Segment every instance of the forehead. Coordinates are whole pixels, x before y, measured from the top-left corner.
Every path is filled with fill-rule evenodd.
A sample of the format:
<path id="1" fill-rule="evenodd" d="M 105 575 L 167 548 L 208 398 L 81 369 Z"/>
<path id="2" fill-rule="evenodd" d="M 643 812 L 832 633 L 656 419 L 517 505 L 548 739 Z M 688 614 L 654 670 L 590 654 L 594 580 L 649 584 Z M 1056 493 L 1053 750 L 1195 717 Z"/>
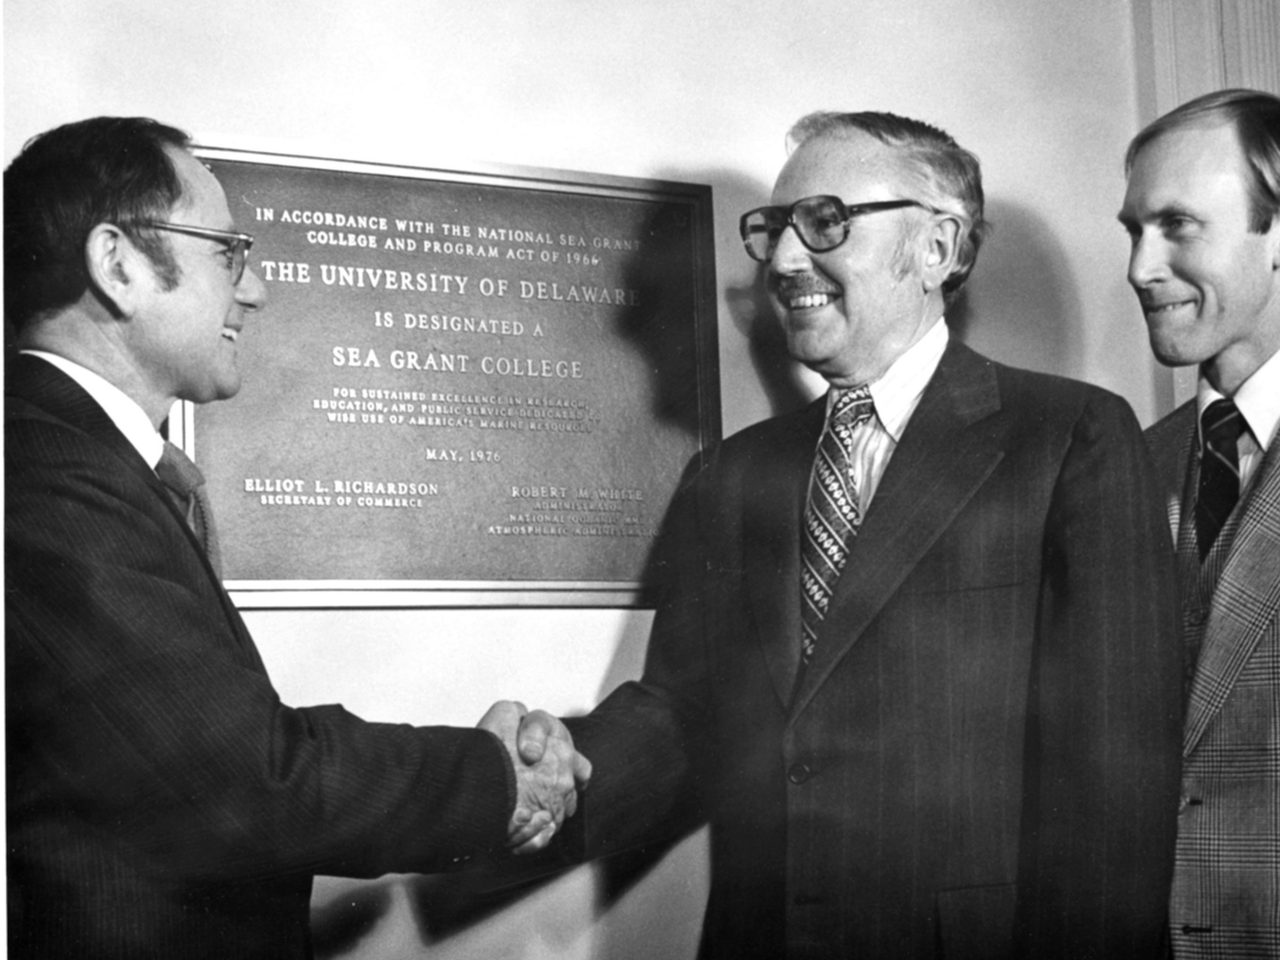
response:
<path id="1" fill-rule="evenodd" d="M 194 224 L 216 228 L 231 228 L 232 222 L 224 191 L 214 175 L 207 169 L 201 161 L 185 150 L 169 148 L 168 152 L 183 183 L 183 197 L 174 209 L 174 214 L 185 213 Z"/>
<path id="2" fill-rule="evenodd" d="M 1125 212 L 1137 216 L 1176 205 L 1207 208 L 1247 206 L 1248 198 L 1243 155 L 1234 128 L 1225 124 L 1191 126 L 1168 131 L 1144 146 L 1134 159 L 1125 196 Z"/>
<path id="3" fill-rule="evenodd" d="M 895 197 L 906 176 L 902 160 L 895 150 L 871 136 L 856 130 L 836 134 L 823 134 L 807 141 L 795 149 L 780 172 L 772 194 L 774 204 L 788 204 L 805 197 L 821 194 L 835 195 L 851 203 Z"/>

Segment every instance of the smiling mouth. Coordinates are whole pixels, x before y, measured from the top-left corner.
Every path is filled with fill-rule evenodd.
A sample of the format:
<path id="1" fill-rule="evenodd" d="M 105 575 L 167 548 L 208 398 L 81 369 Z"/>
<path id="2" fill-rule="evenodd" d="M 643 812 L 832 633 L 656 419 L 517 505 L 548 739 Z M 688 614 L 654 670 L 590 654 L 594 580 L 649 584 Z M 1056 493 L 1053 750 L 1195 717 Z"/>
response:
<path id="1" fill-rule="evenodd" d="M 808 293 L 788 297 L 783 300 L 788 309 L 795 310 L 814 308 L 824 306 L 830 303 L 835 299 L 834 295 L 825 293 Z"/>
<path id="2" fill-rule="evenodd" d="M 1142 306 L 1144 313 L 1150 316 L 1158 316 L 1171 313 L 1176 310 L 1182 307 L 1192 305 L 1195 301 L 1189 300 L 1164 303 L 1143 303 Z"/>
<path id="3" fill-rule="evenodd" d="M 238 340 L 238 331 L 232 328 L 224 327 L 221 332 L 221 336 L 234 343 Z"/>

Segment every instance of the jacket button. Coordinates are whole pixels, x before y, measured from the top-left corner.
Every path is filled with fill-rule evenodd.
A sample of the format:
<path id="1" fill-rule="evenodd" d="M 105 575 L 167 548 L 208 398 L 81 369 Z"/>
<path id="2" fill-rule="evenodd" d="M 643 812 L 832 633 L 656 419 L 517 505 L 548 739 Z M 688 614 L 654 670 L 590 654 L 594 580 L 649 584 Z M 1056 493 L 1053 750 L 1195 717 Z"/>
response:
<path id="1" fill-rule="evenodd" d="M 795 763 L 788 769 L 788 779 L 794 784 L 801 784 L 808 780 L 812 775 L 812 770 L 807 764 L 801 763 Z"/>

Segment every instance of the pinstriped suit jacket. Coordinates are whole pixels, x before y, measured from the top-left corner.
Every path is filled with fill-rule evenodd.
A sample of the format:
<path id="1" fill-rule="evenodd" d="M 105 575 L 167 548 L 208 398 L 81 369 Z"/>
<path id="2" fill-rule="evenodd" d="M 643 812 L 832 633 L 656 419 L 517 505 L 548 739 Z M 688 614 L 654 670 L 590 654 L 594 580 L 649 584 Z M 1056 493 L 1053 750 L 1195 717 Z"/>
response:
<path id="1" fill-rule="evenodd" d="M 390 871 L 431 870 L 501 843 L 515 798 L 509 763 L 496 737 L 477 731 L 365 723 L 335 705 L 292 710 L 280 703 L 245 626 L 157 477 L 92 399 L 68 377 L 41 359 L 19 356 L 9 374 L 6 402 L 6 675 L 9 943 L 11 957 L 297 958 L 309 955 L 308 916 L 312 874 L 374 876 Z"/>
<path id="2" fill-rule="evenodd" d="M 1175 872 L 1170 911 L 1175 955 L 1180 958 L 1280 958 L 1280 442 L 1272 441 L 1250 489 L 1230 517 L 1202 566 L 1199 561 L 1193 523 L 1199 464 L 1195 454 L 1196 410 L 1193 400 L 1148 430 L 1178 554 L 1184 628 L 1189 654 L 1189 696 L 1183 743 L 1183 780 Z"/>
<path id="3" fill-rule="evenodd" d="M 812 664 L 798 677 L 800 528 L 809 473 L 823 421 L 823 403 L 753 426 L 722 443 L 676 499 L 658 563 L 669 571 L 642 680 L 615 690 L 590 716 L 569 721 L 576 740 L 595 766 L 581 816 L 568 824 L 592 856 L 650 842 L 673 822 L 711 821 L 712 880 L 701 949 L 707 958 L 1051 958 L 1128 960 L 1163 955 L 1174 837 L 1181 710 L 1172 558 L 1159 497 L 1137 424 L 1123 400 L 1086 385 L 1002 367 L 952 342 L 880 481 L 823 625 Z"/>

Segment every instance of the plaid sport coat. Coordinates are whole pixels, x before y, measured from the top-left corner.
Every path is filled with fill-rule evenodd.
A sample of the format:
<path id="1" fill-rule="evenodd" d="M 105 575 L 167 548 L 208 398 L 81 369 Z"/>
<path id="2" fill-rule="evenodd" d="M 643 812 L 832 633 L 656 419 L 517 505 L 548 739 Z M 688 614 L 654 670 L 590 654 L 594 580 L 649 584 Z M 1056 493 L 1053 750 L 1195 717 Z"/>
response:
<path id="1" fill-rule="evenodd" d="M 1147 431 L 1165 497 L 1177 553 L 1182 596 L 1183 635 L 1187 648 L 1187 704 L 1183 748 L 1184 767 L 1175 870 L 1170 907 L 1171 934 L 1176 958 L 1280 958 L 1280 443 L 1272 442 L 1251 485 L 1233 512 L 1203 564 L 1198 559 L 1193 513 L 1199 466 L 1196 450 L 1196 406 L 1192 400 Z"/>

